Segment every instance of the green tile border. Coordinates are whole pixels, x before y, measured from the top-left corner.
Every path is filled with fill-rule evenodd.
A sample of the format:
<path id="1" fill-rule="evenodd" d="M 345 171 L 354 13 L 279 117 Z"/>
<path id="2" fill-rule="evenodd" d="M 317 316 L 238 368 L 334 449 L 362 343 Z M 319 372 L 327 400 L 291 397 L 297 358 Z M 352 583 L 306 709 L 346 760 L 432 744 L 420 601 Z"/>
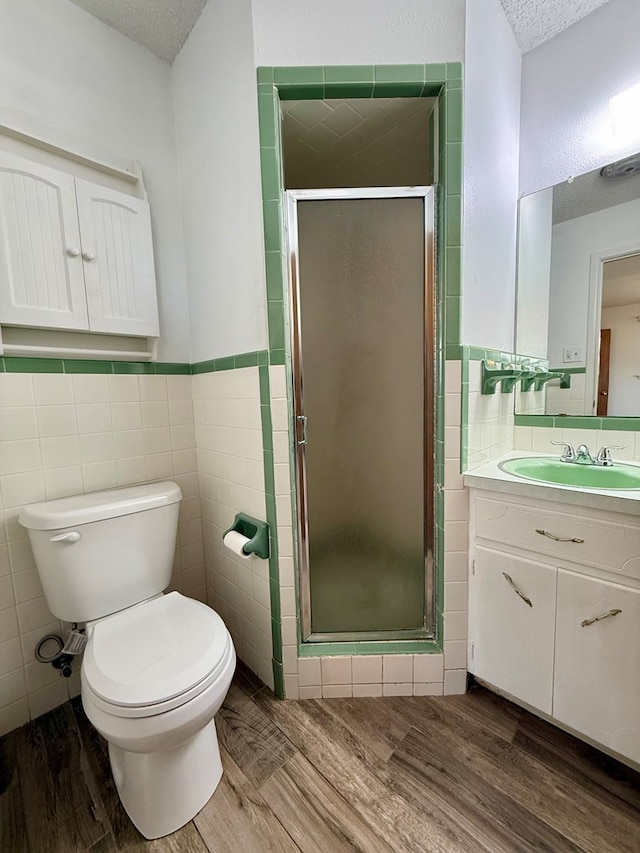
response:
<path id="1" fill-rule="evenodd" d="M 608 417 L 565 415 L 523 415 L 516 414 L 514 421 L 515 426 L 566 429 L 602 430 L 611 431 L 627 431 L 640 432 L 640 417 Z"/>
<path id="2" fill-rule="evenodd" d="M 444 375 L 445 347 L 460 346 L 463 145 L 463 117 L 462 62 L 432 64 L 289 67 L 261 67 L 257 69 L 257 84 L 259 123 L 269 349 L 269 364 L 288 364 L 287 310 L 284 245 L 283 165 L 280 132 L 280 100 L 362 97 L 438 97 L 437 113 L 438 139 L 436 186 L 436 309 L 439 338 L 436 348 L 436 410 L 435 453 L 436 457 L 434 606 L 436 640 L 441 642 L 443 634 L 444 532 Z M 277 650 L 274 631 L 274 670 L 281 661 L 281 648 Z M 204 368 L 194 367 L 195 374 Z"/>
<path id="3" fill-rule="evenodd" d="M 334 642 L 320 642 L 299 644 L 299 656 L 304 657 L 362 655 L 406 654 L 442 654 L 442 647 L 432 639 L 418 640 L 402 641 L 398 640 L 380 641 Z"/>
<path id="4" fill-rule="evenodd" d="M 0 372 L 15 373 L 48 373 L 71 374 L 134 374 L 157 375 L 191 375 L 193 366 L 187 363 L 142 362 L 76 359 L 35 358 L 23 357 L 5 356 L 0 358 Z"/>

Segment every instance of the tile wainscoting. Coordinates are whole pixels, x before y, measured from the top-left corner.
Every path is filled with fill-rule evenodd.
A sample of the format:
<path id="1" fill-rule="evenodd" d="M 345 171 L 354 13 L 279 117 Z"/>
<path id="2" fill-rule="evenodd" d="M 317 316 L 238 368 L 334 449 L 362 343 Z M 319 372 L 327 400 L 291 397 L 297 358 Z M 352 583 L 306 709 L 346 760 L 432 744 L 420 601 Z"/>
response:
<path id="1" fill-rule="evenodd" d="M 81 493 L 167 479 L 176 481 L 184 492 L 171 588 L 205 601 L 205 582 L 191 384 L 191 376 L 180 373 L 165 375 L 132 372 L 114 374 L 111 362 L 102 362 L 98 372 L 65 374 L 63 362 L 5 358 L 2 366 L 9 372 L 0 372 L 0 733 L 4 733 L 53 708 L 79 692 L 79 671 L 68 680 L 60 678 L 57 670 L 34 659 L 35 642 L 48 633 L 61 633 L 63 628 L 46 606 L 26 531 L 17 521 L 20 510 L 26 504 Z M 44 372 L 21 372 L 17 369 L 40 370 Z"/>

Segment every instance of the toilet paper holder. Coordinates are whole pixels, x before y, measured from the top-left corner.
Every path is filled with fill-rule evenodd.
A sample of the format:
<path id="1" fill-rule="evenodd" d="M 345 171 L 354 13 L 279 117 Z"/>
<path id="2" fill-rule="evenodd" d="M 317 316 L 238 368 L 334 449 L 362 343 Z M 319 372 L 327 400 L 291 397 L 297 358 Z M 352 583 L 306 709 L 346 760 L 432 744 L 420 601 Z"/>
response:
<path id="1" fill-rule="evenodd" d="M 263 559 L 268 559 L 270 555 L 269 534 L 269 526 L 267 522 L 258 520 L 243 513 L 237 513 L 232 527 L 224 532 L 223 537 L 229 532 L 234 531 L 244 536 L 249 540 L 243 547 L 245 554 L 253 554 Z"/>

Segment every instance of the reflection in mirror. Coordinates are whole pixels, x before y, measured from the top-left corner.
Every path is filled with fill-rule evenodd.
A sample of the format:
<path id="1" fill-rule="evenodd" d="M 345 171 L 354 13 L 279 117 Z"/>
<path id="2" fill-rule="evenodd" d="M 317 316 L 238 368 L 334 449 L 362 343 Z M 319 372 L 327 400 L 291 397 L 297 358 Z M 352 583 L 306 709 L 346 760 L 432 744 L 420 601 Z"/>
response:
<path id="1" fill-rule="evenodd" d="M 516 352 L 547 361 L 551 369 L 563 372 L 563 379 L 550 382 L 542 392 L 516 394 L 516 411 L 533 413 L 640 417 L 640 154 L 520 199 L 519 216 Z"/>

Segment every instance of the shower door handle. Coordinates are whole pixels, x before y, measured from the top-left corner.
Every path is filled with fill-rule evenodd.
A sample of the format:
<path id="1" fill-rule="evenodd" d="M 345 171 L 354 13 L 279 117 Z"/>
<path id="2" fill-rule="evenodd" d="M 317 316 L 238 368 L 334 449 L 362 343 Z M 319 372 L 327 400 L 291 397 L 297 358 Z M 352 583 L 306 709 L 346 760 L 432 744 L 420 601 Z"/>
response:
<path id="1" fill-rule="evenodd" d="M 301 433 L 301 438 L 297 438 L 297 446 L 307 446 L 307 417 L 302 415 L 303 416 L 296 416 L 296 421 L 297 425 L 301 427 L 301 431 L 298 432 Z"/>

